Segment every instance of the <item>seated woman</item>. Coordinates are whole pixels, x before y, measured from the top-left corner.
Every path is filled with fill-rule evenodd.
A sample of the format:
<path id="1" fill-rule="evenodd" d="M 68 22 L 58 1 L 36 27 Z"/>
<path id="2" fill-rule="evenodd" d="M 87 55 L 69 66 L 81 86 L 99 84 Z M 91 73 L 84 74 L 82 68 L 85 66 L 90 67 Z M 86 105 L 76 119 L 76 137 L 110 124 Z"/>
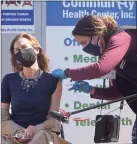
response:
<path id="1" fill-rule="evenodd" d="M 14 72 L 9 74 L 5 75 L 2 81 L 1 88 L 2 125 L 2 143 L 5 144 L 19 143 L 36 144 L 59 144 L 61 143 L 66 144 L 67 142 L 56 135 L 56 133 L 52 131 L 55 127 L 56 123 L 56 120 L 48 116 L 48 112 L 51 110 L 59 111 L 60 103 L 62 92 L 62 85 L 61 81 L 53 76 L 49 72 L 49 68 L 48 64 L 49 60 L 42 49 L 41 50 L 40 45 L 36 38 L 29 34 L 20 34 L 15 37 L 11 43 L 10 49 L 11 57 L 11 62 Z M 11 104 L 11 116 L 9 113 L 9 108 Z"/>

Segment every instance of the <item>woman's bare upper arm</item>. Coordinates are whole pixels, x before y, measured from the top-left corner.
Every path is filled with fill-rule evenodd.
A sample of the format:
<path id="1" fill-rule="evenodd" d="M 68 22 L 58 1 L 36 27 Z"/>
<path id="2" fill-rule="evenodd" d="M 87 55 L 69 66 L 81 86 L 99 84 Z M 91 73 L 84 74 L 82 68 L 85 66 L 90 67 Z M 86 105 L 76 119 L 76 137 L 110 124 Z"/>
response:
<path id="1" fill-rule="evenodd" d="M 1 103 L 1 109 L 9 111 L 10 105 L 9 103 Z"/>
<path id="2" fill-rule="evenodd" d="M 52 95 L 51 103 L 50 110 L 52 110 L 59 111 L 61 98 L 62 94 L 62 83 L 60 80 L 58 83 L 55 91 Z"/>

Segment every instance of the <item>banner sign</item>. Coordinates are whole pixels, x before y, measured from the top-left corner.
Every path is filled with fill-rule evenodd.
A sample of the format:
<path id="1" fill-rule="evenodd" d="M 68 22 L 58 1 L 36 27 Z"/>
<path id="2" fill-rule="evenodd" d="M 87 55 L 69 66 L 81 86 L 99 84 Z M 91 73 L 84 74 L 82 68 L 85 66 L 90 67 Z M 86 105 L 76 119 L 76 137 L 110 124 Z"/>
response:
<path id="1" fill-rule="evenodd" d="M 34 2 L 29 0 L 27 1 L 25 0 L 21 1 L 23 0 L 16 1 L 11 0 L 7 1 L 1 1 L 1 8 L 2 6 L 1 15 L 1 21 L 2 29 L 2 33 L 19 33 L 23 32 L 34 33 Z"/>
<path id="2" fill-rule="evenodd" d="M 98 57 L 84 53 L 82 50 L 82 48 L 72 35 L 72 31 L 75 25 L 79 19 L 85 15 L 91 14 L 101 16 L 108 15 L 113 16 L 118 23 L 119 26 L 123 25 L 136 26 L 136 2 L 130 1 L 123 1 L 119 2 L 117 1 L 113 2 L 109 1 L 110 2 L 102 1 L 103 2 L 95 1 L 57 1 L 59 2 L 48 1 L 46 4 L 46 36 L 46 52 L 50 59 L 51 66 L 52 70 L 59 68 L 63 69 L 68 68 L 77 68 L 89 65 L 98 61 Z M 102 114 L 102 115 L 112 111 L 111 115 L 119 115 L 120 110 L 114 111 L 113 110 L 119 107 L 121 103 L 114 103 L 116 104 L 108 105 L 103 107 L 77 114 L 72 116 L 72 118 L 87 118 L 87 120 L 81 121 L 72 121 L 68 124 L 63 124 L 64 128 L 65 135 L 65 139 L 75 144 L 87 144 L 89 143 L 94 144 L 95 122 L 96 115 Z M 90 106 L 94 106 L 100 104 L 101 100 L 90 98 L 90 94 L 81 93 L 72 91 L 68 91 L 68 90 L 74 82 L 70 82 L 70 78 L 66 80 L 63 80 L 63 91 L 62 95 L 61 108 L 67 111 L 79 110 Z M 121 111 L 121 118 L 120 137 L 118 143 L 125 144 L 131 143 L 131 134 L 133 125 L 135 120 L 135 116 L 131 110 L 128 105 Z M 101 88 L 103 84 L 103 80 L 101 79 L 88 80 L 87 82 L 93 86 Z M 106 86 L 108 86 L 108 82 L 107 80 Z"/>
<path id="3" fill-rule="evenodd" d="M 117 21 L 119 25 L 132 25 L 136 26 L 136 2 L 134 1 L 111 1 L 101 1 L 103 2 L 97 1 L 65 1 L 65 0 L 61 2 L 46 2 L 47 4 L 46 10 L 48 14 L 47 16 L 46 23 L 48 27 L 48 25 L 53 26 L 74 26 L 79 19 L 85 15 L 89 15 L 90 14 L 100 16 L 106 16 L 108 15 L 114 17 Z M 49 14 L 50 12 L 50 16 Z"/>

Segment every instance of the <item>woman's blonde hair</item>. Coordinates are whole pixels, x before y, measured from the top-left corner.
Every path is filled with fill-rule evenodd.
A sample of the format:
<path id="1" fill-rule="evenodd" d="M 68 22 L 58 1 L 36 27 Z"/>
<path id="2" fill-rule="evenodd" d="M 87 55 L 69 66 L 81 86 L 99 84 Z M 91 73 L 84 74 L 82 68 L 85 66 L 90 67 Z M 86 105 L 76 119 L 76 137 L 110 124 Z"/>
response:
<path id="1" fill-rule="evenodd" d="M 20 33 L 22 34 L 18 34 L 12 41 L 10 46 L 11 62 L 13 69 L 14 72 L 20 72 L 23 68 L 20 64 L 19 66 L 17 62 L 16 62 L 14 50 L 14 46 L 15 42 L 21 38 L 25 38 L 29 40 L 30 42 L 30 43 L 34 49 L 39 49 L 39 54 L 37 55 L 37 59 L 39 68 L 45 72 L 49 72 L 50 71 L 49 64 L 49 59 L 46 55 L 46 54 L 42 48 L 41 47 L 38 41 L 35 37 L 30 34 L 26 33 Z"/>
<path id="2" fill-rule="evenodd" d="M 72 35 L 77 35 L 90 36 L 94 35 L 95 36 L 103 36 L 108 34 L 109 32 L 118 27 L 118 25 L 116 21 L 115 21 L 113 17 L 109 16 L 105 16 L 99 17 L 100 16 L 88 15 L 90 16 L 85 16 L 78 21 L 73 31 L 72 30 Z"/>

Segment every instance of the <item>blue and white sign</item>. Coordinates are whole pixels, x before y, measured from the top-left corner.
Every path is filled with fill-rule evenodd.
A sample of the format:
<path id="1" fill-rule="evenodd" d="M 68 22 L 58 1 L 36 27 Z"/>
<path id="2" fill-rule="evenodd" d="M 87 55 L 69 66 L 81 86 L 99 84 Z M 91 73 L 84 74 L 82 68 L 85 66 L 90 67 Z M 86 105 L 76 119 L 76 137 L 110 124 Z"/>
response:
<path id="1" fill-rule="evenodd" d="M 45 28 L 46 34 L 46 52 L 50 59 L 51 66 L 52 70 L 59 68 L 63 69 L 68 68 L 77 68 L 89 65 L 98 61 L 97 57 L 87 54 L 82 51 L 82 48 L 72 35 L 72 31 L 75 25 L 79 19 L 85 15 L 91 14 L 100 16 L 109 15 L 115 18 L 119 25 L 119 26 L 123 25 L 136 26 L 136 2 L 130 1 L 126 2 L 124 1 L 118 2 L 120 1 L 111 2 L 113 1 L 101 1 L 103 2 L 95 1 L 97 2 L 91 1 L 86 1 L 61 1 L 55 2 L 51 1 L 46 2 L 46 24 Z M 94 144 L 95 125 L 96 123 L 95 121 L 96 115 L 102 114 L 106 114 L 108 113 L 114 115 L 119 115 L 119 110 L 115 111 L 112 111 L 119 107 L 121 103 L 117 103 L 103 107 L 101 113 L 101 108 L 92 110 L 77 114 L 70 118 L 88 118 L 87 120 L 81 121 L 70 121 L 69 125 L 64 124 L 65 139 L 75 144 Z M 90 106 L 94 106 L 102 102 L 100 100 L 90 98 L 90 94 L 80 93 L 76 93 L 67 90 L 70 88 L 67 84 L 71 84 L 70 80 L 63 80 L 63 89 L 61 105 L 61 109 L 63 109 L 70 112 L 81 109 L 86 108 Z M 121 123 L 120 132 L 119 144 L 126 144 L 131 143 L 131 135 L 133 124 L 135 120 L 135 116 L 131 110 L 128 105 L 121 111 L 121 118 L 120 125 Z M 88 81 L 93 86 L 98 87 L 102 87 L 103 81 L 102 79 L 96 79 Z M 109 113 L 110 111 L 114 112 Z"/>
<path id="2" fill-rule="evenodd" d="M 47 7 L 46 6 L 47 17 L 46 22 L 47 26 L 71 26 L 75 25 L 78 20 L 79 19 L 85 15 L 89 15 L 90 14 L 100 16 L 106 16 L 108 15 L 114 17 L 117 21 L 119 25 L 132 25 L 136 26 L 136 2 L 134 1 L 111 1 L 101 1 L 103 2 L 97 1 L 65 1 L 65 0 L 61 2 L 48 2 L 46 3 Z"/>
<path id="3" fill-rule="evenodd" d="M 29 0 L 23 0 L 16 1 L 10 0 L 8 1 L 1 1 L 2 10 L 1 13 L 1 17 L 2 33 L 18 33 L 23 32 L 34 33 L 34 2 Z"/>

